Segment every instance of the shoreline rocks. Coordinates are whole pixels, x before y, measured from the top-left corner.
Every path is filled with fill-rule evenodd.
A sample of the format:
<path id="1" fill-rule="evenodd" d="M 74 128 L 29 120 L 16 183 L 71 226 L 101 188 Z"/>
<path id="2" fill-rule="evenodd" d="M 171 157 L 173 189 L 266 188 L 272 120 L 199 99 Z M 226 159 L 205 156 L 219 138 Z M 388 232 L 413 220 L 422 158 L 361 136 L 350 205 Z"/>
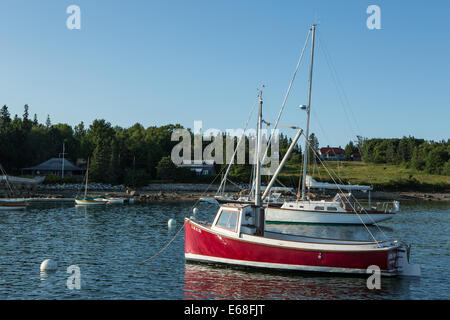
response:
<path id="1" fill-rule="evenodd" d="M 97 195 L 108 194 L 112 196 L 123 197 L 132 197 L 137 201 L 159 201 L 182 200 L 197 200 L 201 197 L 213 197 L 218 187 L 217 185 L 184 183 L 162 184 L 163 183 L 153 184 L 134 190 L 123 185 L 113 185 L 98 183 L 88 183 L 88 191 L 90 195 Z M 31 198 L 73 198 L 84 193 L 84 184 L 40 184 L 35 191 L 23 196 Z M 433 201 L 450 201 L 450 193 L 406 192 L 396 192 L 374 191 L 370 193 L 373 201 L 378 200 L 391 201 L 395 200 L 402 201 L 412 201 L 416 200 Z M 232 185 L 227 185 L 226 192 L 229 195 L 239 196 L 239 187 Z M 355 193 L 355 197 L 363 199 L 368 197 L 368 193 L 363 193 L 359 194 Z M 327 195 L 323 194 L 317 194 L 315 198 L 328 197 L 335 195 L 331 193 Z"/>

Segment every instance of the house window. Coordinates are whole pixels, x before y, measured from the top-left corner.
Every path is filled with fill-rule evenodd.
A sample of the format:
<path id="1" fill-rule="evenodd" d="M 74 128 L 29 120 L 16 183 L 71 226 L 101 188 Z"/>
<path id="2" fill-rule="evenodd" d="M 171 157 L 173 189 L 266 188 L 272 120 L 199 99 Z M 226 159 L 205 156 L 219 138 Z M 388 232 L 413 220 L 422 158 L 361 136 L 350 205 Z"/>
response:
<path id="1" fill-rule="evenodd" d="M 335 207 L 327 207 L 327 210 L 330 211 L 337 211 L 337 208 Z"/>
<path id="2" fill-rule="evenodd" d="M 236 231 L 237 227 L 239 212 L 231 211 L 222 211 L 222 212 L 216 224 L 216 226 L 233 231 Z"/>
<path id="3" fill-rule="evenodd" d="M 322 206 L 317 206 L 313 209 L 318 210 L 324 210 L 324 207 Z"/>

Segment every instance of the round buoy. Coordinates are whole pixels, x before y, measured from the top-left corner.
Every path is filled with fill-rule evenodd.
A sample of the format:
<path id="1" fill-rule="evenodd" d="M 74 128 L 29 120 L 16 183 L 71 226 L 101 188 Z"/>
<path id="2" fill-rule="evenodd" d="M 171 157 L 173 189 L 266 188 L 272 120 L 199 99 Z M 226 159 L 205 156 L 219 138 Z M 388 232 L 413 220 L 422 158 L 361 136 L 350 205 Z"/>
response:
<path id="1" fill-rule="evenodd" d="M 57 267 L 57 263 L 54 261 L 50 259 L 46 259 L 41 263 L 40 268 L 41 271 L 55 271 Z"/>
<path id="2" fill-rule="evenodd" d="M 174 219 L 170 219 L 169 218 L 168 223 L 169 228 L 170 226 L 174 226 L 176 224 L 176 220 Z"/>
<path id="3" fill-rule="evenodd" d="M 198 213 L 198 211 L 199 211 L 197 207 L 193 208 L 193 213 L 194 215 Z"/>

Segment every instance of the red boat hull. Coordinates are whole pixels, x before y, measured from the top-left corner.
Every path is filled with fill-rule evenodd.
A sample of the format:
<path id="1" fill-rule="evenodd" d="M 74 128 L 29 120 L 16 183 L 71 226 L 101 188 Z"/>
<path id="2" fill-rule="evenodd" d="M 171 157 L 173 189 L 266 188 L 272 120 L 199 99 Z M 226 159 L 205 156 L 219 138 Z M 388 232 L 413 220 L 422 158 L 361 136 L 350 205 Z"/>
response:
<path id="1" fill-rule="evenodd" d="M 238 265 L 277 269 L 346 273 L 366 273 L 368 267 L 374 265 L 378 266 L 383 274 L 389 275 L 395 272 L 395 268 L 397 253 L 396 247 L 386 248 L 378 250 L 362 251 L 328 251 L 293 248 L 257 243 L 223 235 L 193 223 L 187 219 L 185 227 L 185 255 L 187 260 L 194 260 L 213 263 L 225 263 Z"/>

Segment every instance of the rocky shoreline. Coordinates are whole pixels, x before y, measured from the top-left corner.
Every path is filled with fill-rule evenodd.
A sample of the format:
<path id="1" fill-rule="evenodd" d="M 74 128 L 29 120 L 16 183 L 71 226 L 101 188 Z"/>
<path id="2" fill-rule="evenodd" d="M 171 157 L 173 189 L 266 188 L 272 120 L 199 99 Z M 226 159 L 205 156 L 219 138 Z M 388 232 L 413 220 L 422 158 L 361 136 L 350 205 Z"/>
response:
<path id="1" fill-rule="evenodd" d="M 214 196 L 218 186 L 214 185 L 200 184 L 154 184 L 133 190 L 123 185 L 116 186 L 96 183 L 92 183 L 87 186 L 90 195 L 102 195 L 106 194 L 117 197 L 132 197 L 137 201 L 166 201 L 197 200 L 201 197 L 212 197 Z M 406 192 L 395 192 L 373 191 L 371 195 L 372 200 L 389 201 L 395 200 L 402 201 L 415 201 L 419 200 L 426 201 L 450 201 L 450 192 L 442 193 Z M 83 194 L 85 185 L 75 184 L 49 185 L 40 185 L 33 193 L 28 196 L 31 198 L 72 199 Z M 226 190 L 227 196 L 239 196 L 239 189 L 237 186 L 229 185 Z M 363 194 L 359 195 L 355 194 L 359 198 L 367 198 L 367 194 Z M 319 194 L 316 198 L 322 198 Z"/>

